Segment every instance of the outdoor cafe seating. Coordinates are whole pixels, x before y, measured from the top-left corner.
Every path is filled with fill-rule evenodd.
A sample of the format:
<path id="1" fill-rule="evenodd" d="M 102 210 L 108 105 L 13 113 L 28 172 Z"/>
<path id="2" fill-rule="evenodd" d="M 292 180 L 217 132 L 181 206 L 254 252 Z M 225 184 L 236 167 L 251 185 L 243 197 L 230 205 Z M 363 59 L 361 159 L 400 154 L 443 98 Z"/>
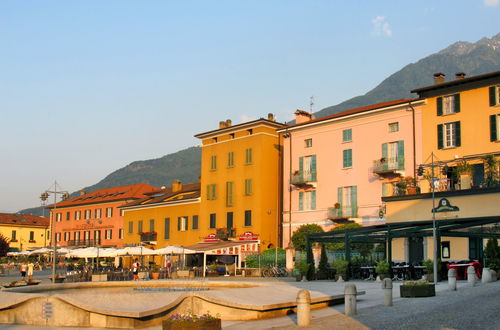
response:
<path id="1" fill-rule="evenodd" d="M 477 278 L 481 278 L 482 269 L 483 267 L 481 263 L 477 261 L 461 260 L 463 261 L 451 262 L 447 264 L 447 269 L 455 269 L 456 271 L 457 276 L 457 280 L 466 280 L 467 278 L 467 269 L 470 265 L 474 267 Z"/>

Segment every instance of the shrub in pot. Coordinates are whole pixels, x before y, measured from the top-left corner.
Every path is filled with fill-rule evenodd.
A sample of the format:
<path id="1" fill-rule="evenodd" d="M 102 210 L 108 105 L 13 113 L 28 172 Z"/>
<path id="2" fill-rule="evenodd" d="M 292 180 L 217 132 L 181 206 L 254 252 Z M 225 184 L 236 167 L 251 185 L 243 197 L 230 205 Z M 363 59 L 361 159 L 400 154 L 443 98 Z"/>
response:
<path id="1" fill-rule="evenodd" d="M 426 297 L 435 296 L 435 285 L 427 281 L 405 281 L 400 287 L 400 297 Z"/>
<path id="2" fill-rule="evenodd" d="M 300 261 L 295 264 L 295 270 L 297 270 L 299 272 L 300 280 L 304 280 L 306 278 L 309 268 L 309 264 L 305 261 Z"/>
<path id="3" fill-rule="evenodd" d="M 334 260 L 332 265 L 335 270 L 335 277 L 337 281 L 340 275 L 344 279 L 348 278 L 347 277 L 348 265 L 350 264 L 343 258 L 338 258 Z"/>
<path id="4" fill-rule="evenodd" d="M 380 279 L 384 279 L 385 278 L 390 277 L 390 267 L 389 262 L 388 262 L 385 260 L 379 260 L 375 269 L 375 270 L 379 277 L 380 275 Z"/>

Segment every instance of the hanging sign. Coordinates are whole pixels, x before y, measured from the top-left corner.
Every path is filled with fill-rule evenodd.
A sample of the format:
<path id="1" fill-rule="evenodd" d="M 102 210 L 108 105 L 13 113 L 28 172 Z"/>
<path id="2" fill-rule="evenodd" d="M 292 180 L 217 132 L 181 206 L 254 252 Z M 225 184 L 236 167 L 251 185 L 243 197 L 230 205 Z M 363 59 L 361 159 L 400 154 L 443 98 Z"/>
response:
<path id="1" fill-rule="evenodd" d="M 459 207 L 451 205 L 451 203 L 445 198 L 441 198 L 439 201 L 438 206 L 432 210 L 433 213 L 446 212 L 455 212 L 460 210 Z"/>
<path id="2" fill-rule="evenodd" d="M 243 234 L 239 236 L 239 240 L 242 241 L 257 240 L 259 239 L 259 235 L 248 231 Z"/>
<path id="3" fill-rule="evenodd" d="M 217 234 L 209 234 L 208 236 L 204 238 L 204 241 L 207 242 L 214 242 L 219 241 L 219 240 L 216 235 Z"/>

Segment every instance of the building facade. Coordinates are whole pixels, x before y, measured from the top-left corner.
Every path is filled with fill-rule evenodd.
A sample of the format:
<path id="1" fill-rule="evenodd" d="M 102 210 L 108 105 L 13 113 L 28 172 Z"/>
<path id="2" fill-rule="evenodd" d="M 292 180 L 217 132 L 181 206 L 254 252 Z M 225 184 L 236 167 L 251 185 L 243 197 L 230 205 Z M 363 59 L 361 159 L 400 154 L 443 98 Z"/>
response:
<path id="1" fill-rule="evenodd" d="M 287 247 L 294 232 L 303 224 L 318 224 L 326 231 L 345 221 L 354 221 L 365 226 L 383 223 L 386 218 L 384 205 L 381 200 L 381 196 L 389 196 L 397 192 L 395 186 L 401 177 L 413 176 L 415 172 L 415 164 L 421 162 L 421 107 L 425 101 L 404 99 L 367 106 L 316 119 L 306 112 L 298 110 L 296 114 L 296 123 L 278 131 L 284 136 L 283 176 L 283 246 Z"/>
<path id="2" fill-rule="evenodd" d="M 0 213 L 0 234 L 4 236 L 9 242 L 10 249 L 18 251 L 25 251 L 47 246 L 50 242 L 49 231 L 49 219 L 44 217 L 29 215 L 4 213 Z"/>
<path id="3" fill-rule="evenodd" d="M 63 246 L 86 247 L 91 246 L 114 247 L 122 247 L 124 235 L 123 222 L 123 216 L 119 208 L 121 206 L 132 201 L 146 197 L 146 193 L 159 190 L 155 187 L 147 184 L 136 184 L 132 185 L 102 189 L 91 193 L 81 193 L 80 196 L 63 201 L 56 204 L 56 209 L 53 205 L 48 208 L 51 210 L 51 219 L 55 219 L 55 231 L 56 241 L 59 246 Z"/>

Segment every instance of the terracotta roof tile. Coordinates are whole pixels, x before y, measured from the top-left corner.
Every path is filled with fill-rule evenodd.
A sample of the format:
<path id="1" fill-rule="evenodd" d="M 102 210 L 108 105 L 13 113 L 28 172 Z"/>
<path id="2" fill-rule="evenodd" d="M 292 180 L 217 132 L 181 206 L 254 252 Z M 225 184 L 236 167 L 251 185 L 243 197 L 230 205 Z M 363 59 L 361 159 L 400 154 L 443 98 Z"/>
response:
<path id="1" fill-rule="evenodd" d="M 200 183 L 193 183 L 189 184 L 183 184 L 181 191 L 172 192 L 171 186 L 165 189 L 158 190 L 156 194 L 148 194 L 149 196 L 126 204 L 120 207 L 138 206 L 141 205 L 152 205 L 160 203 L 190 199 L 192 199 L 200 197 L 201 187 Z"/>
<path id="2" fill-rule="evenodd" d="M 31 215 L 4 213 L 0 213 L 0 224 L 8 225 L 25 226 L 41 226 L 48 227 L 50 219 L 43 217 Z"/>

